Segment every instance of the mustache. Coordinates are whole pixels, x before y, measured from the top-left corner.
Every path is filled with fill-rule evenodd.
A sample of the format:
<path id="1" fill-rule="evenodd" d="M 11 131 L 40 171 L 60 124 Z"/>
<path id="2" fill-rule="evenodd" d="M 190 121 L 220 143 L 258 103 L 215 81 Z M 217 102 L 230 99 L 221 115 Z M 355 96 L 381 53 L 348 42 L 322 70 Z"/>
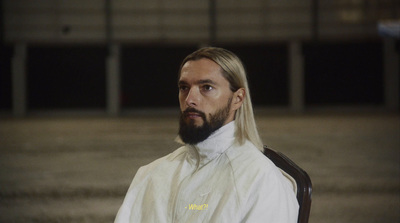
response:
<path id="1" fill-rule="evenodd" d="M 205 113 L 201 111 L 194 108 L 187 108 L 186 110 L 182 112 L 183 117 L 184 116 L 188 116 L 189 113 L 198 113 L 200 116 L 205 118 L 206 117 Z"/>

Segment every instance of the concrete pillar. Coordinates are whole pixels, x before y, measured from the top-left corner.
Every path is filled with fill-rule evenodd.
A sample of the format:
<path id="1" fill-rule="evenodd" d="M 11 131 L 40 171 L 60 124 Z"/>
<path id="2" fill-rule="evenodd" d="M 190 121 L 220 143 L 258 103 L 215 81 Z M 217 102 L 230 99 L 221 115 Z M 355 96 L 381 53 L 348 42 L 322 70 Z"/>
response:
<path id="1" fill-rule="evenodd" d="M 26 91 L 26 65 L 27 49 L 26 44 L 22 43 L 17 43 L 14 47 L 14 54 L 11 62 L 12 84 L 12 103 L 13 115 L 20 117 L 26 115 L 27 100 Z"/>
<path id="2" fill-rule="evenodd" d="M 384 39 L 384 47 L 383 51 L 384 57 L 384 99 L 385 107 L 390 110 L 398 110 L 399 108 L 399 60 L 399 56 L 395 49 L 395 40 L 392 38 Z"/>
<path id="3" fill-rule="evenodd" d="M 107 107 L 107 113 L 112 116 L 118 115 L 120 111 L 120 93 L 119 95 L 120 89 L 120 46 L 117 44 L 111 44 L 109 47 L 109 54 L 106 60 L 106 65 L 107 71 L 106 71 L 107 101 L 106 99 Z"/>
<path id="4" fill-rule="evenodd" d="M 304 95 L 304 70 L 303 63 L 302 46 L 301 42 L 297 41 L 291 41 L 289 44 L 289 95 L 290 107 L 292 111 L 299 112 L 303 112 L 305 107 L 304 102 L 305 104 Z"/>

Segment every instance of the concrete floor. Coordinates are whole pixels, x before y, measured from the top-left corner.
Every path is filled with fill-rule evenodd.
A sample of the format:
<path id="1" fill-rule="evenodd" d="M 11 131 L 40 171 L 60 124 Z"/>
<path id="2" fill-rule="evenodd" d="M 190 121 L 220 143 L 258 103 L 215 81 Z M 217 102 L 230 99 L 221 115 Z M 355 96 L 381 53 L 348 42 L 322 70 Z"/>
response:
<path id="1" fill-rule="evenodd" d="M 128 187 L 138 167 L 169 153 L 179 146 L 174 141 L 177 130 L 177 115 L 132 115 L 118 118 L 94 117 L 33 117 L 21 119 L 0 117 L 0 222 L 112 222 Z M 309 173 L 314 187 L 310 223 L 336 223 L 340 222 L 363 223 L 400 222 L 400 114 L 376 113 L 319 113 L 303 115 L 280 114 L 270 114 L 261 112 L 256 115 L 261 135 L 265 144 L 286 154 Z"/>

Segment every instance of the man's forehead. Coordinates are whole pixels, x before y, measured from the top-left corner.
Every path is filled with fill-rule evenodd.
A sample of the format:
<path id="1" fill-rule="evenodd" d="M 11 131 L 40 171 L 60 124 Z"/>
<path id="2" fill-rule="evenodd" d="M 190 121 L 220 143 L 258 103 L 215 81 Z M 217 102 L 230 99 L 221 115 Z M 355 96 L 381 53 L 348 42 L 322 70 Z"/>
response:
<path id="1" fill-rule="evenodd" d="M 222 78 L 223 79 L 225 79 L 222 74 L 222 68 L 217 64 L 214 61 L 204 58 L 197 60 L 191 60 L 186 62 L 182 67 L 179 80 L 186 81 L 184 80 L 189 79 L 193 81 L 197 81 L 212 80 L 217 81 Z"/>

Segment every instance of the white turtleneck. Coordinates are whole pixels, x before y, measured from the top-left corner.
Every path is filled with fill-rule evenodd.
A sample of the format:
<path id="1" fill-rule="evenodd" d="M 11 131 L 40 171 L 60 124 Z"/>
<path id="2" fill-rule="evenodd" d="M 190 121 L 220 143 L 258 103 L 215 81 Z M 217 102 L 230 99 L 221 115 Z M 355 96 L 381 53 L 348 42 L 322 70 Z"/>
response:
<path id="1" fill-rule="evenodd" d="M 247 142 L 243 145 L 236 145 L 234 140 L 235 124 L 231 122 L 216 131 L 204 141 L 194 146 L 190 145 L 185 145 L 168 155 L 140 168 L 132 182 L 114 223 L 153 222 L 161 223 L 166 222 L 212 222 L 221 223 L 250 222 L 293 223 L 297 222 L 298 204 L 290 183 L 274 165 L 271 161 L 264 156 L 253 144 Z"/>

